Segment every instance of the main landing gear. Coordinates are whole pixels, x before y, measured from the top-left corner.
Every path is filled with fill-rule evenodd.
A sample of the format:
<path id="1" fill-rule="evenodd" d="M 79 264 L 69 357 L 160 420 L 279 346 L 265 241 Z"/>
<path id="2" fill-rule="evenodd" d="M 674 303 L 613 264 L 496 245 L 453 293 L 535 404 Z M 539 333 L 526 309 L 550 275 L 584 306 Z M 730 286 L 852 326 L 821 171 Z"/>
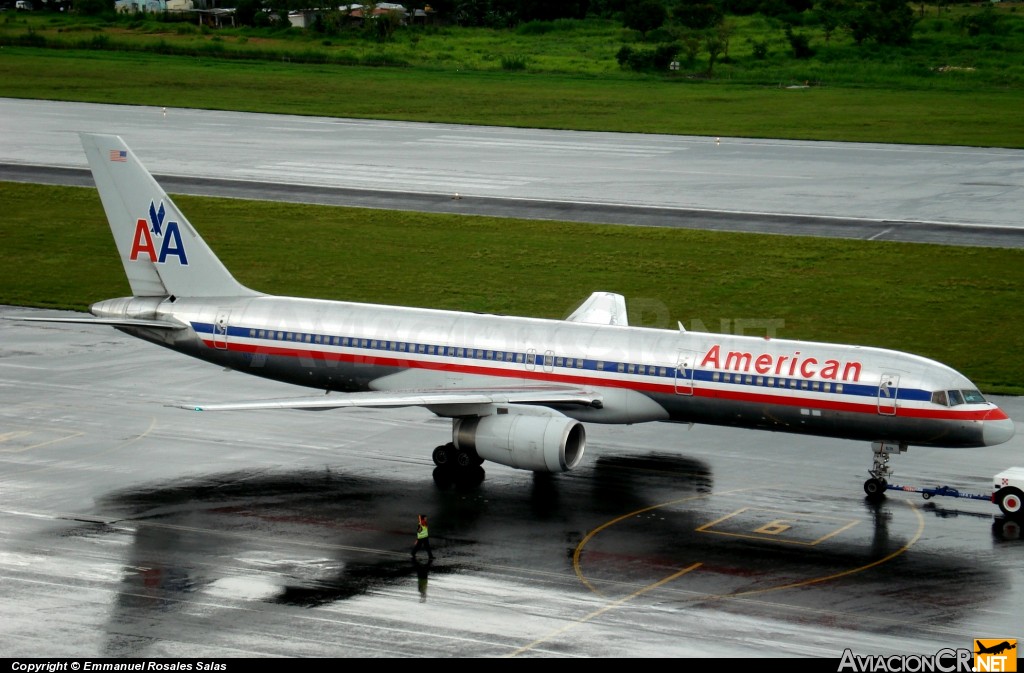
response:
<path id="1" fill-rule="evenodd" d="M 479 467 L 485 461 L 477 455 L 476 450 L 455 447 L 454 443 L 450 442 L 434 449 L 432 455 L 433 461 L 438 468 L 465 470 Z"/>
<path id="2" fill-rule="evenodd" d="M 449 488 L 472 489 L 482 483 L 485 477 L 485 472 L 481 465 L 485 461 L 477 455 L 476 450 L 457 449 L 452 442 L 434 448 L 432 455 L 436 467 L 433 473 L 434 482 L 441 488 Z"/>
<path id="3" fill-rule="evenodd" d="M 885 493 L 888 486 L 888 480 L 892 474 L 892 470 L 888 465 L 891 454 L 903 453 L 907 451 L 907 445 L 901 442 L 885 441 L 877 441 L 872 443 L 873 459 L 873 465 L 869 472 L 871 478 L 864 482 L 864 490 L 869 500 L 877 502 L 885 498 Z"/>

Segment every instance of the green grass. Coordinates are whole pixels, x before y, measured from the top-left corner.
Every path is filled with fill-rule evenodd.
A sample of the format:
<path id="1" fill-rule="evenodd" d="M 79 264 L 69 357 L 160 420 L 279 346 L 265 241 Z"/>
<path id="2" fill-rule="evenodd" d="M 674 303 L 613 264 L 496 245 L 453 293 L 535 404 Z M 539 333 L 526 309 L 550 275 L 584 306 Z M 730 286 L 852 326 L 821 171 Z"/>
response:
<path id="1" fill-rule="evenodd" d="M 690 330 L 731 331 L 737 320 L 777 321 L 779 338 L 848 342 L 894 348 L 936 358 L 965 373 L 987 393 L 1024 394 L 1024 324 L 1019 307 L 1019 289 L 1024 283 L 1024 250 L 855 241 L 445 215 L 178 196 L 175 200 L 238 279 L 254 289 L 277 294 L 556 318 L 564 318 L 576 304 L 597 289 L 625 294 L 633 323 L 674 329 L 678 319 Z M 93 301 L 129 293 L 97 195 L 93 189 L 0 183 L 4 215 L 0 222 L 4 264 L 0 266 L 0 303 L 83 310 Z M 875 273 L 876 269 L 899 269 L 899 274 Z"/>
<path id="2" fill-rule="evenodd" d="M 328 116 L 545 128 L 697 135 L 1024 148 L 1024 12 L 1000 2 L 998 32 L 970 37 L 961 28 L 962 19 L 984 10 L 974 7 L 926 8 L 911 47 L 855 46 L 848 35 L 837 33 L 826 43 L 820 25 L 797 26 L 796 32 L 809 35 L 817 54 L 807 61 L 793 58 L 779 21 L 762 17 L 731 17 L 730 53 L 708 76 L 706 54 L 676 72 L 640 73 L 621 69 L 614 56 L 623 43 L 638 49 L 654 48 L 614 22 L 596 20 L 525 24 L 517 30 L 419 27 L 399 30 L 393 42 L 379 43 L 354 30 L 330 36 L 299 30 L 199 29 L 192 25 L 126 18 L 113 22 L 66 15 L 9 13 L 0 26 L 0 96 Z M 767 58 L 754 58 L 754 42 L 768 44 Z"/>
<path id="3" fill-rule="evenodd" d="M 1009 147 L 1024 147 L 1024 89 L 968 92 L 881 90 L 821 87 L 797 90 L 767 86 L 675 82 L 653 77 L 617 77 L 605 80 L 558 75 L 525 75 L 515 72 L 421 72 L 413 70 L 210 60 L 142 54 L 5 48 L 0 63 L 0 95 L 19 98 L 49 99 L 294 114 L 544 128 L 698 135 Z"/>

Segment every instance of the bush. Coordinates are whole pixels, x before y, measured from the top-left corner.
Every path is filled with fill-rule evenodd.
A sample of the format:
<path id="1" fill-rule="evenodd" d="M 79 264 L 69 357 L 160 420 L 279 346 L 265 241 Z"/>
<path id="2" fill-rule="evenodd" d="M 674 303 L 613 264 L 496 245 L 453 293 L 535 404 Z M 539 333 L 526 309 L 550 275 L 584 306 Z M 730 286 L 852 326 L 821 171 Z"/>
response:
<path id="1" fill-rule="evenodd" d="M 516 28 L 516 33 L 520 35 L 541 35 L 546 34 L 555 30 L 555 26 L 553 22 L 532 20 L 521 24 Z"/>
<path id="2" fill-rule="evenodd" d="M 677 56 L 683 49 L 683 45 L 677 43 L 658 45 L 654 50 L 639 49 L 635 50 L 628 46 L 622 46 L 616 55 L 616 59 L 620 66 L 636 71 L 645 71 L 656 70 L 663 71 L 669 69 L 671 62 L 675 61 Z"/>
<path id="3" fill-rule="evenodd" d="M 93 16 L 98 16 L 106 14 L 113 14 L 115 9 L 114 0 L 73 0 L 72 7 L 72 11 L 78 14 Z"/>
<path id="4" fill-rule="evenodd" d="M 623 45 L 616 54 L 616 59 L 620 67 L 625 67 L 629 62 L 633 49 L 627 45 Z"/>
<path id="5" fill-rule="evenodd" d="M 769 44 L 767 40 L 759 41 L 755 40 L 751 42 L 754 59 L 763 60 L 767 58 L 769 53 Z"/>
<path id="6" fill-rule="evenodd" d="M 969 36 L 974 37 L 981 35 L 996 35 L 999 31 L 999 18 L 996 14 L 990 7 L 986 7 L 984 10 L 961 18 L 961 27 Z"/>
<path id="7" fill-rule="evenodd" d="M 652 43 L 665 43 L 674 41 L 677 38 L 672 30 L 663 27 L 651 31 L 645 36 L 645 41 Z"/>
<path id="8" fill-rule="evenodd" d="M 673 43 L 674 44 L 660 45 L 655 49 L 652 60 L 654 68 L 658 70 L 668 70 L 672 62 L 676 60 L 676 57 L 682 49 L 681 45 Z"/>
<path id="9" fill-rule="evenodd" d="M 503 70 L 526 70 L 528 60 L 526 56 L 522 55 L 509 55 L 501 57 L 501 66 Z"/>
<path id="10" fill-rule="evenodd" d="M 629 68 L 635 71 L 646 71 L 653 69 L 653 60 L 654 52 L 646 50 L 635 50 L 629 54 L 627 62 Z"/>
<path id="11" fill-rule="evenodd" d="M 810 47 L 808 35 L 793 33 L 791 28 L 788 25 L 785 30 L 786 37 L 793 51 L 794 58 L 799 59 L 807 59 L 813 57 L 815 53 L 814 49 Z"/>

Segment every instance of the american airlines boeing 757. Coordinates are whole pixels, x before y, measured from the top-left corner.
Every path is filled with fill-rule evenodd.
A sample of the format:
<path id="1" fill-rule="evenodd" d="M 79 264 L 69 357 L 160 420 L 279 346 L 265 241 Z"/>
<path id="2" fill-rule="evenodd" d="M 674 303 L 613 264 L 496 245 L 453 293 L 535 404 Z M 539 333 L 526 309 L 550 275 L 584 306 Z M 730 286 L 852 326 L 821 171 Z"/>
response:
<path id="1" fill-rule="evenodd" d="M 315 396 L 188 406 L 197 410 L 316 409 L 419 406 L 452 421 L 451 441 L 432 450 L 436 466 L 474 470 L 485 461 L 536 472 L 566 472 L 579 464 L 586 447 L 585 423 L 629 424 L 655 421 L 725 425 L 871 442 L 873 459 L 864 489 L 870 498 L 882 498 L 892 473 L 888 458 L 915 446 L 961 448 L 992 446 L 1011 439 L 1015 423 L 959 372 L 925 357 L 879 348 L 629 326 L 623 296 L 606 292 L 593 293 L 565 321 L 274 296 L 250 289 L 237 282 L 119 136 L 82 133 L 81 138 L 133 295 L 100 301 L 90 307 L 91 316 L 62 320 L 110 325 L 127 334 L 227 368 L 323 391 Z"/>

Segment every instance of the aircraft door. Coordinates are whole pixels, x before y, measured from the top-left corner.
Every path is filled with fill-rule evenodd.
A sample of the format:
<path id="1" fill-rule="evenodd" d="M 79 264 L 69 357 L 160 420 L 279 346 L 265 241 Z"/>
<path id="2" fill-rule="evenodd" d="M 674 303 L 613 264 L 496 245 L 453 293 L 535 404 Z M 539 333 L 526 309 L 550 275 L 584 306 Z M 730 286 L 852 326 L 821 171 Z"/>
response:
<path id="1" fill-rule="evenodd" d="M 694 391 L 694 368 L 696 363 L 697 353 L 693 351 L 680 350 L 678 354 L 677 363 L 675 369 L 675 393 L 681 395 L 693 395 Z"/>
<path id="2" fill-rule="evenodd" d="M 220 349 L 226 349 L 230 314 L 231 310 L 219 309 L 217 315 L 213 330 L 213 340 L 215 348 Z"/>
<path id="3" fill-rule="evenodd" d="M 883 373 L 881 377 L 878 393 L 878 413 L 882 415 L 896 415 L 897 401 L 899 385 L 899 374 Z"/>
<path id="4" fill-rule="evenodd" d="M 526 360 L 525 364 L 527 371 L 535 371 L 538 358 L 536 349 L 530 348 L 527 352 L 526 356 Z"/>

